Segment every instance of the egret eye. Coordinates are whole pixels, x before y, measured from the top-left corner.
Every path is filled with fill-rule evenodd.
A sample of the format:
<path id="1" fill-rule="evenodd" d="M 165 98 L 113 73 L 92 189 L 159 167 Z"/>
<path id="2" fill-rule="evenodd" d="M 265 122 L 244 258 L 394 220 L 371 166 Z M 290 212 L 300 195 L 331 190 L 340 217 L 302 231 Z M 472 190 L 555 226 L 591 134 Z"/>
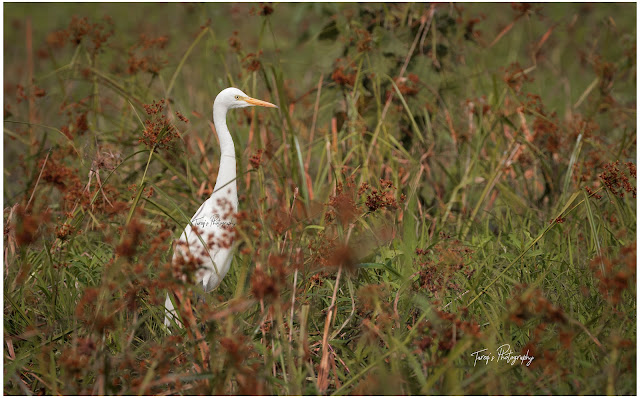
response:
<path id="1" fill-rule="evenodd" d="M 240 99 L 240 96 L 239 95 L 235 95 L 235 99 L 238 100 Z"/>

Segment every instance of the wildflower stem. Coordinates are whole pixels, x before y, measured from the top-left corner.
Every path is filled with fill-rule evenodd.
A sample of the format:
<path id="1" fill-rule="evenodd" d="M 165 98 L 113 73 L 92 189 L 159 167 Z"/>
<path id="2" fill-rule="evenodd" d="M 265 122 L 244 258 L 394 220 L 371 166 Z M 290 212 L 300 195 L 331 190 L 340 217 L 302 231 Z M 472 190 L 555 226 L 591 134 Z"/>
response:
<path id="1" fill-rule="evenodd" d="M 37 187 L 39 183 L 48 160 L 50 154 L 50 150 L 46 156 L 44 160 L 43 164 L 37 179 L 31 195 L 27 203 L 26 208 L 28 209 L 34 197 L 36 190 Z"/>
<path id="2" fill-rule="evenodd" d="M 210 29 L 209 27 L 204 27 L 206 28 L 202 29 L 196 38 L 191 44 L 181 59 L 173 74 L 171 78 L 164 97 L 169 98 L 174 85 L 178 75 L 187 59 L 192 51 L 200 40 Z"/>
<path id="3" fill-rule="evenodd" d="M 553 222 L 549 225 L 532 241 L 527 246 L 518 256 L 507 265 L 503 271 L 499 274 L 476 295 L 466 306 L 471 306 L 481 295 L 487 292 L 489 288 L 499 279 L 515 264 L 539 241 L 544 237 L 544 235 L 557 223 Z M 575 205 L 571 210 L 567 211 L 567 210 L 581 192 L 579 191 L 573 194 L 562 209 L 554 219 L 558 219 L 575 208 Z"/>
<path id="4" fill-rule="evenodd" d="M 326 391 L 329 383 L 328 381 L 329 369 L 329 356 L 328 345 L 329 331 L 332 317 L 335 307 L 336 297 L 342 271 L 342 266 L 340 266 L 338 270 L 331 303 L 327 311 L 327 315 L 325 321 L 322 344 L 322 354 L 319 373 L 318 376 L 318 389 L 322 392 Z"/>
<path id="5" fill-rule="evenodd" d="M 132 218 L 145 186 L 145 180 L 149 165 L 151 161 L 155 148 L 154 146 L 149 152 L 149 156 L 145 167 L 135 198 L 133 202 L 126 220 L 125 225 L 129 224 Z"/>

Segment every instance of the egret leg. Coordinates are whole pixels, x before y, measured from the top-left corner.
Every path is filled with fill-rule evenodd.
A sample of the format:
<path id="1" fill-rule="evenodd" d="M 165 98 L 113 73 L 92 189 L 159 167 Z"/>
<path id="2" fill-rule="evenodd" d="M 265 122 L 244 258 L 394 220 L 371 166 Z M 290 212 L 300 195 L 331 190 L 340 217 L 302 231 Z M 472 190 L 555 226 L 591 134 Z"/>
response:
<path id="1" fill-rule="evenodd" d="M 179 319 L 173 303 L 170 297 L 170 293 L 167 293 L 167 297 L 165 303 L 165 313 L 164 324 L 168 329 L 171 325 L 172 318 L 179 326 L 183 326 Z M 203 295 L 196 294 L 196 301 L 204 304 L 205 300 Z"/>
<path id="2" fill-rule="evenodd" d="M 165 314 L 164 325 L 168 328 L 170 327 L 171 323 L 171 319 L 173 319 L 177 322 L 179 322 L 178 318 L 177 317 L 176 311 L 169 295 L 169 293 L 167 293 L 167 297 L 165 303 Z"/>

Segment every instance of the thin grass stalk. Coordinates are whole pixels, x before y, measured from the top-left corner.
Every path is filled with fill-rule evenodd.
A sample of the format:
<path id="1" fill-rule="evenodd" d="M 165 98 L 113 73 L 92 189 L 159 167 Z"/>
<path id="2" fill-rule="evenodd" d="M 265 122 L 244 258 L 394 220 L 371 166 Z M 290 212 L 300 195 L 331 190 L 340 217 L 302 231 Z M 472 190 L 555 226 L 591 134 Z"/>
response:
<path id="1" fill-rule="evenodd" d="M 327 311 L 327 315 L 325 321 L 322 344 L 322 355 L 321 359 L 317 385 L 320 392 L 324 392 L 328 388 L 329 382 L 328 378 L 329 374 L 329 362 L 328 341 L 330 325 L 335 307 L 336 297 L 342 271 L 342 266 L 340 266 L 338 270 L 331 303 Z"/>
<path id="2" fill-rule="evenodd" d="M 165 97 L 169 98 L 174 85 L 178 75 L 185 63 L 190 54 L 200 40 L 206 33 L 210 31 L 210 27 L 206 27 L 202 29 L 198 35 L 191 44 L 181 59 L 172 76 L 170 80 L 169 84 L 165 93 Z"/>
<path id="3" fill-rule="evenodd" d="M 503 271 L 502 271 L 479 292 L 467 305 L 468 307 L 472 304 L 482 295 L 487 292 L 489 287 L 490 287 L 498 280 L 515 264 L 541 239 L 542 239 L 551 228 L 557 224 L 552 222 L 531 242 L 527 246 L 518 256 L 507 265 Z M 573 194 L 562 209 L 553 220 L 555 220 L 570 212 L 575 209 L 575 205 L 572 209 L 568 210 L 577 197 L 582 192 L 578 191 Z"/>

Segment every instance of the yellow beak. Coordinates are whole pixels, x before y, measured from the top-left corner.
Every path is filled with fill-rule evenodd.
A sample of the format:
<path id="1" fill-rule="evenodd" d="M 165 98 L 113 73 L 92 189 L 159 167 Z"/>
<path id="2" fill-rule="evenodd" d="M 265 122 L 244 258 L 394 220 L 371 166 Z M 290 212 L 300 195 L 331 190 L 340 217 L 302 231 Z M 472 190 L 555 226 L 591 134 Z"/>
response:
<path id="1" fill-rule="evenodd" d="M 278 108 L 277 106 L 271 103 L 249 97 L 244 97 L 243 100 L 248 103 L 255 106 L 269 107 Z"/>

